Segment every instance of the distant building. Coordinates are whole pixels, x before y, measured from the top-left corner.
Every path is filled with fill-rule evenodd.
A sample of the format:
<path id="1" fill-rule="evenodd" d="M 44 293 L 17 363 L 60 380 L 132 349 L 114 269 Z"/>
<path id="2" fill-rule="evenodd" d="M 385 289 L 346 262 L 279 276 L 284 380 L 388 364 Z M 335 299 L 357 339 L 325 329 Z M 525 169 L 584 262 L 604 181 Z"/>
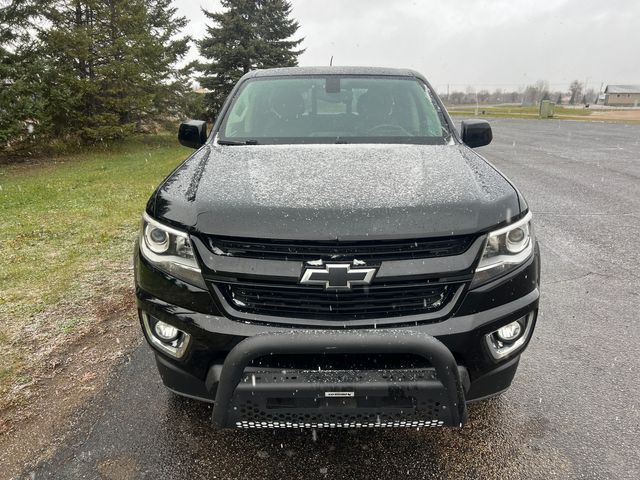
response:
<path id="1" fill-rule="evenodd" d="M 634 106 L 636 107 L 640 105 L 640 85 L 608 85 L 605 89 L 604 93 L 605 95 L 604 104 L 612 106 Z"/>

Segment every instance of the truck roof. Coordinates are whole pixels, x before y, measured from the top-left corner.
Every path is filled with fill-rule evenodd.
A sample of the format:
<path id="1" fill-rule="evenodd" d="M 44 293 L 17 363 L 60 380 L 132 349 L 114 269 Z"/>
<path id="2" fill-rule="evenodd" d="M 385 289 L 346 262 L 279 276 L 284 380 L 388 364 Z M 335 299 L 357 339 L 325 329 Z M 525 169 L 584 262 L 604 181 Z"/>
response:
<path id="1" fill-rule="evenodd" d="M 381 67 L 343 66 L 316 66 L 314 67 L 292 67 L 257 70 L 252 71 L 245 75 L 245 78 L 280 76 L 317 75 L 364 75 L 387 76 L 406 76 L 419 78 L 426 81 L 423 76 L 419 73 L 410 69 L 405 69 Z"/>

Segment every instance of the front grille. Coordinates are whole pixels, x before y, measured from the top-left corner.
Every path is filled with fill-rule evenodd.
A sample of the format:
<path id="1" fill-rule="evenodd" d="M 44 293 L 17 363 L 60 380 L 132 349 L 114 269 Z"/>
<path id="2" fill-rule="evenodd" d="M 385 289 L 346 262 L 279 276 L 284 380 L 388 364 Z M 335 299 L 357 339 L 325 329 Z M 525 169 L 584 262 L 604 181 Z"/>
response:
<path id="1" fill-rule="evenodd" d="M 259 259 L 302 261 L 322 259 L 327 260 L 350 260 L 356 258 L 363 261 L 379 261 L 402 260 L 458 255 L 466 251 L 474 240 L 473 235 L 427 239 L 372 241 L 294 241 L 241 239 L 222 237 L 208 237 L 209 248 L 215 253 L 222 255 Z"/>
<path id="2" fill-rule="evenodd" d="M 314 319 L 337 320 L 395 317 L 431 313 L 442 309 L 454 296 L 459 286 L 450 284 L 415 283 L 389 284 L 355 287 L 348 291 L 329 291 L 321 287 L 311 286 L 213 282 L 216 288 L 233 309 L 245 313 L 271 316 Z"/>

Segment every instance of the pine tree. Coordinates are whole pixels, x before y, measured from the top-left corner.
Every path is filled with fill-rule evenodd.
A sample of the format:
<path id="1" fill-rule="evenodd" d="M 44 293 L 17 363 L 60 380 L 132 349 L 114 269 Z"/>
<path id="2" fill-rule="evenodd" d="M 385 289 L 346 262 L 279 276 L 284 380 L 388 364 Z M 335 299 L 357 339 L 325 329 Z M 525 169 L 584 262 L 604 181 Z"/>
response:
<path id="1" fill-rule="evenodd" d="M 183 18 L 175 18 L 175 9 L 171 7 L 169 0 L 75 0 L 65 2 L 64 8 L 57 7 L 49 12 L 52 28 L 43 33 L 48 71 L 47 111 L 56 135 L 77 134 L 85 141 L 91 142 L 123 137 L 137 130 L 143 121 L 151 115 L 166 111 L 176 88 L 176 82 L 175 65 L 187 51 L 188 39 L 172 39 L 187 21 Z"/>
<path id="2" fill-rule="evenodd" d="M 43 106 L 40 91 L 41 84 L 40 79 L 41 67 L 37 60 L 37 42 L 32 39 L 33 21 L 38 11 L 33 1 L 17 0 L 13 1 L 5 0 L 0 2 L 0 152 L 7 151 L 14 153 L 19 149 L 30 148 L 42 133 L 41 119 Z"/>
<path id="3" fill-rule="evenodd" d="M 225 99 L 241 76 L 254 69 L 293 66 L 297 65 L 297 58 L 304 50 L 295 50 L 304 39 L 292 39 L 299 28 L 298 22 L 291 18 L 291 3 L 286 0 L 221 0 L 224 12 L 211 12 L 203 9 L 203 14 L 213 23 L 207 27 L 207 36 L 198 42 L 201 56 L 209 61 L 199 66 L 203 74 L 199 82 L 211 92 L 206 95 L 205 102 L 210 115 L 215 115 L 221 107 Z"/>
<path id="4" fill-rule="evenodd" d="M 178 38 L 180 30 L 186 26 L 186 19 L 177 15 L 169 0 L 0 0 L 0 81 L 3 85 L 0 100 L 0 148 L 14 139 L 24 137 L 23 132 L 33 130 L 41 142 L 46 137 L 62 138 L 65 142 L 75 141 L 90 142 L 124 137 L 159 117 L 179 114 L 178 109 L 184 102 L 183 97 L 189 90 L 188 69 L 176 69 L 188 49 L 189 37 Z"/>
<path id="5" fill-rule="evenodd" d="M 155 39 L 155 56 L 153 60 L 153 66 L 154 82 L 156 86 L 152 113 L 158 115 L 177 115 L 182 113 L 186 99 L 191 92 L 191 81 L 189 77 L 193 69 L 193 63 L 178 69 L 178 64 L 188 52 L 191 37 L 177 38 L 181 31 L 187 26 L 188 22 L 186 18 L 177 16 L 177 8 L 172 6 L 172 0 L 146 0 L 150 31 Z"/>

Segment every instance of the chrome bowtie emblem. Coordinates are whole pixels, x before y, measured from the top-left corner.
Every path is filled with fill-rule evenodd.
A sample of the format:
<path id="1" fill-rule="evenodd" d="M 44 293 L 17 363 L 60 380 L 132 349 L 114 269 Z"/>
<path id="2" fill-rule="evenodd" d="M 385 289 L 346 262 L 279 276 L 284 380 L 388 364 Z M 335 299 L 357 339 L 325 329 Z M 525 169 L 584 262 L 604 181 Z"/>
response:
<path id="1" fill-rule="evenodd" d="M 344 290 L 351 289 L 353 285 L 369 285 L 371 282 L 376 272 L 377 268 L 352 268 L 352 264 L 328 264 L 323 267 L 306 267 L 301 278 L 300 283 L 310 285 L 323 285 L 325 289 Z"/>

